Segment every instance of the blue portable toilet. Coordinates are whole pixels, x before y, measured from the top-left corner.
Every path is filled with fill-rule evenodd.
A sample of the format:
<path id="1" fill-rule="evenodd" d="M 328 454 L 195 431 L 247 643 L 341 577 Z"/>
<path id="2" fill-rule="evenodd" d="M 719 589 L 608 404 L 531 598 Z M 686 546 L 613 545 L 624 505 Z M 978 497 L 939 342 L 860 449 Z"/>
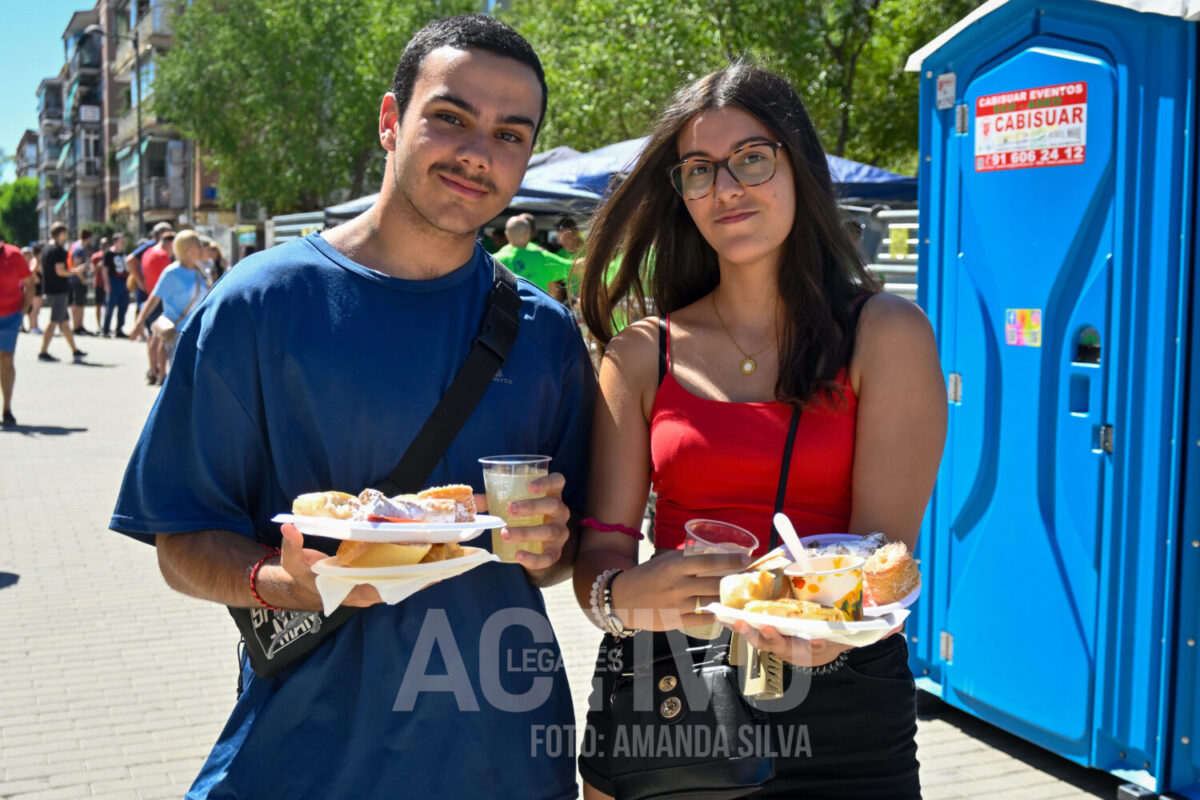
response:
<path id="1" fill-rule="evenodd" d="M 907 629 L 918 685 L 960 708 L 1081 764 L 1103 769 L 1152 790 L 1200 799 L 1200 698 L 1196 660 L 1200 598 L 1200 287 L 1195 271 L 1196 205 L 1197 0 L 991 0 L 916 54 L 908 66 L 920 72 L 920 301 L 935 326 L 951 404 L 946 451 L 917 551 L 927 583 Z"/>

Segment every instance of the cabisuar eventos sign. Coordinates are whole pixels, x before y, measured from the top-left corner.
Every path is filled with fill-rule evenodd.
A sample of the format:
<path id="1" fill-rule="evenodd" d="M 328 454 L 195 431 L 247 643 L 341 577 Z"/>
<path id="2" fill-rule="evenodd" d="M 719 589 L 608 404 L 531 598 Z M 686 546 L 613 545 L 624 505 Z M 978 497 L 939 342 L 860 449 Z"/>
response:
<path id="1" fill-rule="evenodd" d="M 1083 164 L 1086 155 L 1087 103 L 1087 84 L 1083 82 L 1070 83 L 984 95 L 976 99 L 975 170 L 979 172 Z"/>

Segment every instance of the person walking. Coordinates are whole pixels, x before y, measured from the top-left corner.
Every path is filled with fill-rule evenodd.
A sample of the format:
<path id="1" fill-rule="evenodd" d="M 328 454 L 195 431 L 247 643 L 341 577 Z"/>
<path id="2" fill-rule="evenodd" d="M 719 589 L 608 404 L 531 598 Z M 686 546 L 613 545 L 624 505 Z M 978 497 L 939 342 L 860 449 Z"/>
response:
<path id="1" fill-rule="evenodd" d="M 175 232 L 173 226 L 166 222 L 160 222 L 155 225 L 152 231 L 156 241 L 139 256 L 139 269 L 147 299 L 142 305 L 139 314 L 143 310 L 161 275 L 174 260 L 174 251 L 173 247 Z M 167 355 L 165 345 L 161 338 L 154 333 L 151 327 L 162 312 L 162 308 L 160 304 L 144 318 L 144 326 L 135 327 L 134 338 L 146 337 L 149 368 L 147 374 L 147 381 L 149 385 L 161 384 L 165 378 L 167 367 Z"/>
<path id="2" fill-rule="evenodd" d="M 710 627 L 714 617 L 697 609 L 718 599 L 720 575 L 743 570 L 747 561 L 733 555 L 684 556 L 685 523 L 706 518 L 737 525 L 758 537 L 757 557 L 768 550 L 776 508 L 786 514 L 800 534 L 881 532 L 914 548 L 941 457 L 947 418 L 946 394 L 931 326 L 917 305 L 880 291 L 842 225 L 824 151 L 802 102 L 784 78 L 741 61 L 682 88 L 658 122 L 632 171 L 595 217 L 588 240 L 582 291 L 584 319 L 605 350 L 593 433 L 588 510 L 574 577 L 580 606 L 606 631 L 594 680 L 604 701 L 587 718 L 599 747 L 579 760 L 588 800 L 612 796 L 617 788 L 612 743 L 630 723 L 614 711 L 612 691 L 622 674 L 640 671 L 639 652 L 673 652 L 686 664 L 692 653 L 675 650 L 665 631 Z M 746 753 L 747 758 L 773 758 L 773 776 L 724 773 L 726 798 L 919 799 L 915 688 L 899 630 L 862 649 L 786 636 L 767 625 L 756 631 L 740 621 L 734 629 L 749 645 L 782 658 L 785 705 L 766 711 L 765 723 L 781 737 L 803 735 L 809 746 L 779 753 Z M 672 765 L 678 797 L 719 790 L 711 772 L 688 771 L 681 753 L 662 752 L 619 774 L 621 785 L 633 786 Z M 637 564 L 637 542 L 623 531 L 639 526 L 651 484 L 657 493 L 653 558 Z M 638 321 L 613 338 L 613 310 L 629 295 L 652 298 L 660 315 Z M 727 631 L 712 642 L 680 638 L 716 658 L 730 647 Z M 645 286 L 645 258 L 655 252 L 653 279 Z M 608 267 L 620 250 L 620 268 L 610 286 Z M 678 717 L 684 734 L 697 718 Z M 596 597 L 606 598 L 602 619 Z"/>
<path id="3" fill-rule="evenodd" d="M 47 352 L 56 331 L 59 327 L 76 363 L 80 363 L 87 353 L 77 348 L 70 322 L 68 306 L 71 278 L 81 275 L 84 267 L 68 268 L 68 256 L 65 245 L 67 238 L 67 227 L 61 223 L 55 223 L 50 230 L 52 243 L 43 250 L 41 261 L 45 302 L 50 308 L 50 320 L 43 334 L 42 346 L 38 356 L 39 361 L 56 363 L 59 359 Z"/>
<path id="4" fill-rule="evenodd" d="M 193 230 L 183 230 L 174 237 L 173 248 L 176 260 L 161 273 L 154 288 L 134 323 L 135 332 L 141 331 L 148 318 L 167 318 L 172 324 L 167 333 L 155 333 L 162 342 L 166 359 L 166 367 L 170 363 L 179 329 L 209 290 L 211 284 L 201 265 L 204 248 L 200 237 Z M 165 381 L 165 371 L 157 383 Z"/>
<path id="5" fill-rule="evenodd" d="M 42 271 L 40 262 L 42 249 L 41 243 L 35 243 L 30 246 L 27 258 L 29 267 L 34 278 L 34 286 L 33 295 L 30 301 L 28 315 L 29 323 L 28 328 L 30 333 L 37 335 L 44 333 L 40 327 L 40 312 L 43 301 Z"/>
<path id="6" fill-rule="evenodd" d="M 126 263 L 124 234 L 118 232 L 113 235 L 112 245 L 104 252 L 102 267 L 107 276 L 108 294 L 102 328 L 105 338 L 111 334 L 118 338 L 127 338 L 128 334 L 124 332 L 125 319 L 130 299 L 128 284 L 130 279 L 130 274 Z M 114 312 L 116 316 L 115 334 L 112 327 Z"/>
<path id="7" fill-rule="evenodd" d="M 0 396 L 3 402 L 0 424 L 6 427 L 15 426 L 17 423 L 12 411 L 12 400 L 16 375 L 14 356 L 23 318 L 30 305 L 34 291 L 34 279 L 26 256 L 16 247 L 7 243 L 0 232 Z"/>
<path id="8" fill-rule="evenodd" d="M 567 520 L 582 508 L 594 375 L 571 314 L 526 280 L 511 282 L 475 242 L 477 230 L 504 210 L 519 187 L 545 112 L 546 90 L 541 64 L 526 41 L 492 16 L 468 15 L 433 21 L 414 35 L 402 54 L 376 120 L 385 162 L 378 201 L 355 220 L 252 255 L 222 278 L 179 328 L 173 369 L 130 460 L 109 527 L 158 547 L 157 561 L 168 584 L 187 595 L 273 617 L 284 628 L 263 650 L 290 646 L 295 633 L 321 626 L 314 649 L 270 678 L 241 661 L 242 690 L 225 728 L 188 793 L 187 798 L 398 798 L 564 800 L 577 796 L 573 757 L 534 748 L 536 732 L 549 728 L 571 736 L 572 701 L 539 588 L 569 576 L 575 541 Z M 500 453 L 539 452 L 551 458 L 551 473 L 528 486 L 537 497 L 512 503 L 504 512 L 543 519 L 543 525 L 501 529 L 502 539 L 541 543 L 542 553 L 518 552 L 515 563 L 488 563 L 388 605 L 371 586 L 357 586 L 343 602 L 355 610 L 338 626 L 313 612 L 322 607 L 312 566 L 334 550 L 270 520 L 305 492 L 375 486 L 393 471 L 469 355 L 496 345 L 515 324 L 515 339 L 463 427 L 431 468 L 429 483 L 482 485 L 479 458 Z"/>
<path id="9" fill-rule="evenodd" d="M 102 330 L 103 312 L 107 304 L 107 299 L 109 292 L 109 284 L 107 272 L 103 267 L 103 260 L 110 246 L 108 237 L 100 237 L 98 249 L 91 254 L 89 261 L 89 271 L 92 276 L 92 283 L 94 294 L 96 329 L 99 334 Z"/>
<path id="10" fill-rule="evenodd" d="M 90 264 L 94 248 L 92 242 L 93 235 L 91 230 L 85 228 L 79 232 L 79 238 L 70 247 L 68 253 L 68 268 L 73 272 L 68 282 L 69 306 L 73 333 L 78 336 L 88 336 L 92 335 L 84 326 L 84 310 L 88 302 L 89 286 L 92 276 Z"/>

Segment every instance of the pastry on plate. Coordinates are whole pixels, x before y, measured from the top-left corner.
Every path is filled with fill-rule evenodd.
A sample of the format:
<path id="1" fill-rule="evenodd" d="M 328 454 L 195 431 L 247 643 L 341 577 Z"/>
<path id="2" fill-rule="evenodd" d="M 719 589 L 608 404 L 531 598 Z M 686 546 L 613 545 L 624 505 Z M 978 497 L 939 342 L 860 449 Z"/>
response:
<path id="1" fill-rule="evenodd" d="M 863 589 L 864 603 L 870 606 L 879 606 L 897 602 L 910 594 L 920 586 L 921 578 L 918 567 L 904 542 L 897 541 L 886 544 L 875 551 L 865 563 L 863 569 L 864 585 Z"/>

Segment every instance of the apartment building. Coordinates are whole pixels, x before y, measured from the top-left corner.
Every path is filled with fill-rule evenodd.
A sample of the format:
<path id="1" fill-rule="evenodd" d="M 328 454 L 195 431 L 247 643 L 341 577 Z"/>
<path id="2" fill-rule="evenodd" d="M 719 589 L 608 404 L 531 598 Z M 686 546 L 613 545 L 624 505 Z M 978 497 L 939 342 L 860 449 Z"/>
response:
<path id="1" fill-rule="evenodd" d="M 26 129 L 20 139 L 16 153 L 16 178 L 37 178 L 38 145 L 38 136 L 35 131 Z"/>
<path id="2" fill-rule="evenodd" d="M 234 213 L 219 211 L 215 177 L 201 167 L 194 143 L 184 139 L 154 111 L 155 74 L 161 56 L 173 43 L 174 0 L 98 0 L 93 8 L 73 14 L 63 34 L 65 64 L 57 77 L 44 79 L 38 89 L 39 128 L 38 135 L 39 223 L 43 239 L 54 221 L 64 221 L 73 232 L 87 222 L 114 221 L 142 236 L 158 221 L 169 221 L 177 225 L 202 223 L 211 228 L 234 224 Z"/>

